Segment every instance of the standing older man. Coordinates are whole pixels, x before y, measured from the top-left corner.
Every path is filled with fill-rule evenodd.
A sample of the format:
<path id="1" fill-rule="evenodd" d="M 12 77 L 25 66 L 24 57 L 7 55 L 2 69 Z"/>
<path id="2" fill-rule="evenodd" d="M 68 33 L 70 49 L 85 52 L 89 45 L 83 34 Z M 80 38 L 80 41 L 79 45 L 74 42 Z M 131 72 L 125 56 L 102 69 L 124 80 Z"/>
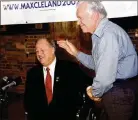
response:
<path id="1" fill-rule="evenodd" d="M 87 88 L 87 93 L 90 98 L 95 101 L 100 101 L 102 97 L 102 99 L 104 106 L 106 112 L 109 120 L 128 120 L 132 117 L 135 98 L 134 93 L 134 89 L 136 88 L 135 84 L 138 80 L 136 81 L 132 80 L 138 73 L 138 59 L 137 54 L 131 41 L 128 35 L 122 28 L 110 21 L 106 17 L 107 13 L 104 7 L 100 2 L 95 0 L 96 1 L 82 1 L 78 3 L 77 12 L 78 22 L 81 28 L 84 33 L 91 33 L 92 43 L 93 48 L 92 49 L 92 55 L 87 55 L 81 52 L 72 44 L 68 41 L 58 41 L 59 46 L 67 50 L 70 54 L 74 56 L 83 64 L 87 67 L 95 70 L 96 75 L 93 81 L 92 86 Z M 133 85 L 133 90 L 131 89 Z"/>

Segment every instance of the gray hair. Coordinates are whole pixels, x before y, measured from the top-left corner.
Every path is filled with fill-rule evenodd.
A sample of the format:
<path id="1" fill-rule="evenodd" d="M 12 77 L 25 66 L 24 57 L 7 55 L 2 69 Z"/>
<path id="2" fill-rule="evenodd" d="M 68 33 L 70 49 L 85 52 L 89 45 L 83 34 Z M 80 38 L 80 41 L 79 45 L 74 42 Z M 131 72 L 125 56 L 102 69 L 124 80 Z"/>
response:
<path id="1" fill-rule="evenodd" d="M 49 44 L 49 45 L 55 49 L 56 49 L 56 41 L 49 37 L 43 37 L 39 38 L 36 42 L 36 43 L 41 40 L 46 40 Z"/>
<path id="2" fill-rule="evenodd" d="M 85 2 L 89 3 L 88 4 L 88 10 L 87 8 L 88 12 L 88 13 L 92 14 L 93 11 L 95 11 L 99 12 L 102 16 L 102 18 L 103 18 L 107 17 L 107 13 L 102 3 L 98 0 L 93 0 L 89 1 L 82 1 L 78 2 L 78 5 L 77 6 L 82 3 Z"/>

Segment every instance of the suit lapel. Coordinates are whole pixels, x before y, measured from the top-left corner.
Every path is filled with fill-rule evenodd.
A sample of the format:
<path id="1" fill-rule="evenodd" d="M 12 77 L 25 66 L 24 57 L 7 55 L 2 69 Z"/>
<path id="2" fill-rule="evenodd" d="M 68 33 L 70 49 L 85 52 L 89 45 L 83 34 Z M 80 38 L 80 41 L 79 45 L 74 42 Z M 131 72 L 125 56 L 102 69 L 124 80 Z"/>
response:
<path id="1" fill-rule="evenodd" d="M 47 102 L 46 89 L 45 90 L 44 80 L 43 67 L 44 66 L 40 66 L 40 73 L 39 77 L 40 81 L 39 84 L 40 82 L 40 86 L 43 92 L 46 99 L 46 104 Z"/>
<path id="2" fill-rule="evenodd" d="M 60 81 L 60 70 L 59 61 L 57 59 L 55 67 L 54 80 L 53 93 L 53 99 L 56 94 L 56 92 L 57 86 Z"/>

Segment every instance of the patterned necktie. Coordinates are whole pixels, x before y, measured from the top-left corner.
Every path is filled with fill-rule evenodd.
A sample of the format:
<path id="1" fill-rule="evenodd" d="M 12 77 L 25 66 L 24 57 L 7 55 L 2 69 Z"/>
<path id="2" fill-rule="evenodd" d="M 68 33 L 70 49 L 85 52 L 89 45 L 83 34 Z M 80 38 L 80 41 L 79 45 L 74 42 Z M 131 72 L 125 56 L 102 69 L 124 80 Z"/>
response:
<path id="1" fill-rule="evenodd" d="M 52 81 L 51 76 L 49 70 L 51 69 L 47 68 L 46 69 L 47 73 L 46 78 L 46 83 L 45 81 L 46 85 L 45 83 L 46 91 L 46 92 L 48 103 L 49 104 L 52 100 L 53 95 L 52 92 Z"/>

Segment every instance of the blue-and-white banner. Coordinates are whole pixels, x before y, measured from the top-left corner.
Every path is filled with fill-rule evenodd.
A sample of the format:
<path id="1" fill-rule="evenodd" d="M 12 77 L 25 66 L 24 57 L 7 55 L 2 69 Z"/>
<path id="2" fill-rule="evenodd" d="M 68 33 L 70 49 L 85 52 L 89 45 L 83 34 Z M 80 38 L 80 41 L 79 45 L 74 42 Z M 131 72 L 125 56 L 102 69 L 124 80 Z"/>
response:
<path id="1" fill-rule="evenodd" d="M 72 21 L 76 20 L 76 7 L 77 1 L 8 1 L 4 2 L 1 2 L 1 24 L 17 24 L 34 23 L 40 23 L 55 22 L 68 21 Z"/>
<path id="2" fill-rule="evenodd" d="M 0 15 L 2 25 L 11 24 L 18 24 L 35 23 L 39 23 L 58 22 L 71 21 L 75 21 L 77 20 L 76 13 L 76 5 L 78 1 L 1 1 L 1 17 Z M 108 14 L 108 18 L 122 17 L 131 16 L 137 16 L 137 1 L 102 1 L 106 9 Z"/>

